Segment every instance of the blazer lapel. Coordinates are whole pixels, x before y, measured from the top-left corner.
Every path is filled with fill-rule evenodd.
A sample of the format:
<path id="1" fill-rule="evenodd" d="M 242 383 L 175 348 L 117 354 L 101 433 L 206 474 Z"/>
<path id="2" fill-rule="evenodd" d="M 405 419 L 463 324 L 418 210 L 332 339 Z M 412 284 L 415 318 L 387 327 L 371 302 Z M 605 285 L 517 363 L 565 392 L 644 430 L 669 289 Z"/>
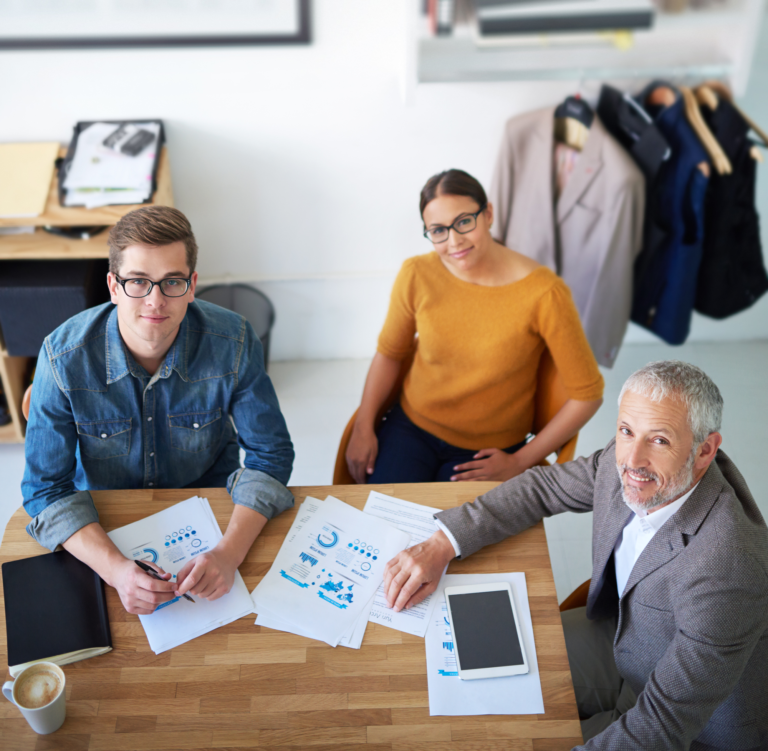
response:
<path id="1" fill-rule="evenodd" d="M 631 510 L 623 501 L 621 494 L 621 483 L 618 473 L 613 471 L 614 478 L 609 488 L 600 491 L 600 495 L 608 500 L 604 504 L 596 500 L 593 521 L 593 572 L 589 600 L 592 605 L 596 602 L 605 585 L 606 570 L 613 554 L 615 544 L 632 514 Z M 611 460 L 615 465 L 615 458 L 611 454 Z M 609 571 L 614 571 L 612 566 Z"/>
<path id="2" fill-rule="evenodd" d="M 531 174 L 531 184 L 522 184 L 517 187 L 521 190 L 530 190 L 534 196 L 541 197 L 542 205 L 536 208 L 537 215 L 533 224 L 538 237 L 536 243 L 547 249 L 547 259 L 537 258 L 540 262 L 544 262 L 552 271 L 559 272 L 557 261 L 555 234 L 555 216 L 553 183 L 554 175 L 554 106 L 539 111 L 533 138 L 529 140 L 530 148 L 526 150 L 526 161 L 535 168 Z M 530 256 L 525 248 L 512 248 Z"/>
<path id="3" fill-rule="evenodd" d="M 669 519 L 655 535 L 637 560 L 628 580 L 623 596 L 627 595 L 637 583 L 662 566 L 674 559 L 686 546 L 685 536 L 695 535 L 719 496 L 723 483 L 723 477 L 717 465 L 713 462 L 695 490 L 673 517 Z"/>
<path id="4" fill-rule="evenodd" d="M 606 133 L 602 124 L 597 116 L 595 116 L 585 145 L 570 177 L 557 203 L 557 224 L 563 223 L 575 205 L 587 190 L 603 167 L 602 157 L 603 143 L 605 139 Z M 550 162 L 554 158 L 550 154 Z M 553 152 L 554 142 L 550 151 Z"/>

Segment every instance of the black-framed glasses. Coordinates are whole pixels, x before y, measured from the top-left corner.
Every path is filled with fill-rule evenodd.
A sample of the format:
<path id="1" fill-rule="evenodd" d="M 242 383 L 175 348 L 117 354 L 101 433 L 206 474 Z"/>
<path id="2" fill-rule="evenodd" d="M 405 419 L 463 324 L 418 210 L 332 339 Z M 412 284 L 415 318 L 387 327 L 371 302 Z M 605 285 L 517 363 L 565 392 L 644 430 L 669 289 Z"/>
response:
<path id="1" fill-rule="evenodd" d="M 424 230 L 424 236 L 432 242 L 438 244 L 447 241 L 451 228 L 460 234 L 465 234 L 475 229 L 477 225 L 477 217 L 487 208 L 483 206 L 477 212 L 469 214 L 464 214 L 459 217 L 449 226 L 440 226 Z"/>
<path id="2" fill-rule="evenodd" d="M 116 280 L 123 288 L 126 295 L 132 298 L 142 298 L 147 296 L 151 293 L 154 286 L 159 286 L 162 294 L 168 297 L 180 297 L 186 295 L 191 283 L 191 278 L 186 279 L 180 278 L 170 278 L 164 279 L 159 282 L 155 282 L 148 279 L 140 278 L 121 279 L 115 274 Z"/>

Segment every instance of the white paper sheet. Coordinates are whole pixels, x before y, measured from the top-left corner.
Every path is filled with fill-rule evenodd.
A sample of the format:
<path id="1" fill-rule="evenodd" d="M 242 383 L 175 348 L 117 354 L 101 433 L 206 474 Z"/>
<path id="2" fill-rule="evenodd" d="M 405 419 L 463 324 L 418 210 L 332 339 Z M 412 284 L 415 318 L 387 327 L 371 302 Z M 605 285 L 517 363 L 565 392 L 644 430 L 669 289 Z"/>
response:
<path id="1" fill-rule="evenodd" d="M 377 587 L 381 583 L 386 562 L 408 544 L 409 535 L 330 496 L 324 501 L 307 498 L 300 508 L 270 570 L 253 592 L 257 612 L 302 632 L 307 636 L 337 646 L 342 638 L 352 630 L 357 620 L 366 610 Z"/>
<path id="2" fill-rule="evenodd" d="M 544 710 L 540 676 L 538 669 L 525 577 L 523 573 L 445 575 L 435 593 L 436 603 L 425 639 L 430 715 L 447 715 L 452 716 L 498 714 L 543 714 Z M 508 581 L 512 586 L 513 594 L 530 670 L 528 674 L 498 678 L 474 680 L 461 680 L 458 676 L 452 636 L 445 602 L 444 589 L 449 586 L 495 583 Z"/>
<path id="3" fill-rule="evenodd" d="M 193 497 L 144 519 L 108 533 L 120 552 L 129 559 L 155 562 L 166 571 L 174 575 L 195 556 L 213 549 L 223 536 L 207 499 L 198 497 Z M 152 614 L 139 616 L 152 649 L 157 654 L 177 646 L 253 612 L 253 602 L 238 570 L 231 592 L 213 602 L 192 595 L 194 604 L 183 598 L 176 598 L 162 605 Z"/>
<path id="4" fill-rule="evenodd" d="M 136 156 L 127 155 L 113 150 L 103 145 L 103 141 L 120 127 L 114 123 L 95 123 L 79 133 L 75 154 L 63 185 L 67 190 L 90 189 L 121 189 L 146 190 L 151 184 L 160 126 L 156 123 L 135 123 L 136 126 L 153 134 L 156 140 Z"/>
<path id="5" fill-rule="evenodd" d="M 363 510 L 367 513 L 385 520 L 399 529 L 409 533 L 411 537 L 409 548 L 427 539 L 438 529 L 433 517 L 440 509 L 417 504 L 372 491 Z M 424 637 L 429 624 L 435 601 L 434 593 L 417 605 L 408 610 L 397 612 L 388 607 L 382 582 L 376 593 L 369 620 L 413 635 Z"/>
<path id="6" fill-rule="evenodd" d="M 350 629 L 342 637 L 337 646 L 355 649 L 360 649 L 365 633 L 368 621 L 367 613 L 373 605 L 374 596 Z M 313 638 L 312 634 L 305 630 L 300 625 L 288 623 L 262 609 L 258 614 L 256 621 L 257 625 L 310 638 Z"/>

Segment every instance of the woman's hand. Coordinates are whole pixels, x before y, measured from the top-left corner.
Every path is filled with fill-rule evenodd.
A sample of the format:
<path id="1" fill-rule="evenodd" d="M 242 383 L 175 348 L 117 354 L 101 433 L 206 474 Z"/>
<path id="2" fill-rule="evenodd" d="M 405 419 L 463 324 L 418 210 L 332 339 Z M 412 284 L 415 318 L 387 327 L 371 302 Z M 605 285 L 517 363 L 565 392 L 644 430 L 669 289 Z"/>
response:
<path id="1" fill-rule="evenodd" d="M 356 483 L 365 484 L 368 475 L 373 473 L 378 450 L 378 440 L 372 428 L 363 428 L 356 424 L 352 432 L 346 453 L 346 459 L 349 470 Z"/>
<path id="2" fill-rule="evenodd" d="M 504 481 L 523 473 L 528 467 L 521 463 L 517 454 L 508 454 L 499 449 L 491 448 L 478 451 L 474 456 L 474 461 L 454 466 L 457 474 L 450 477 L 451 481 Z"/>

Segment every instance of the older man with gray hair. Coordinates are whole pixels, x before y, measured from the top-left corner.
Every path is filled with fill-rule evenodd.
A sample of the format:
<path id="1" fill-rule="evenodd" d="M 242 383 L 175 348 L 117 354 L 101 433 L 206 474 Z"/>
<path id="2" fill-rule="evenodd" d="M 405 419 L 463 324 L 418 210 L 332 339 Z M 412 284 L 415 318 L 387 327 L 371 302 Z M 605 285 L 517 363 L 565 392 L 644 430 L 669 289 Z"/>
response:
<path id="1" fill-rule="evenodd" d="M 546 517 L 566 511 L 593 512 L 593 573 L 586 607 L 564 612 L 563 623 L 585 744 L 578 749 L 692 749 L 696 751 L 768 749 L 768 529 L 740 472 L 722 450 L 720 430 L 723 401 L 717 386 L 699 368 L 676 360 L 650 363 L 627 379 L 620 396 L 616 435 L 602 451 L 566 464 L 533 468 L 469 503 L 436 516 L 440 530 L 424 543 L 403 552 L 389 562 L 385 578 L 388 600 L 397 610 L 413 606 L 433 591 L 447 562 L 518 533 Z"/>

